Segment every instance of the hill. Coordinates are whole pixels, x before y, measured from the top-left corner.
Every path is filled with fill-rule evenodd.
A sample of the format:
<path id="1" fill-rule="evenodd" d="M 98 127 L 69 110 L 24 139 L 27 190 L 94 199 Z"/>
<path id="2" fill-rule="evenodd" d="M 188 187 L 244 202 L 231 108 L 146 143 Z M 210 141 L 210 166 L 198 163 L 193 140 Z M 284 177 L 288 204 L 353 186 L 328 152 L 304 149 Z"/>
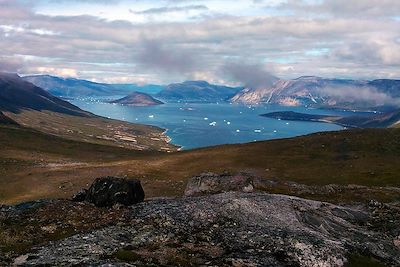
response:
<path id="1" fill-rule="evenodd" d="M 178 101 L 201 102 L 211 102 L 226 101 L 237 93 L 241 89 L 231 87 L 215 85 L 209 83 L 205 81 L 186 81 L 182 83 L 177 83 L 171 84 L 167 86 L 160 92 L 155 96 L 161 99 L 169 101 Z"/>
<path id="2" fill-rule="evenodd" d="M 126 95 L 134 91 L 139 91 L 147 93 L 157 93 L 164 87 L 157 85 L 147 85 L 141 86 L 133 84 L 112 84 L 98 83 L 81 79 L 69 78 L 64 78 L 47 75 L 37 75 L 33 76 L 26 76 L 22 78 L 42 88 L 54 95 L 62 97 L 88 97 L 103 96 Z"/>
<path id="3" fill-rule="evenodd" d="M 16 113 L 19 113 L 23 110 L 29 110 L 42 111 L 44 110 L 78 116 L 91 116 L 91 114 L 82 110 L 75 106 L 50 94 L 41 88 L 23 80 L 16 74 L 4 73 L 0 73 L 0 110 Z"/>
<path id="4" fill-rule="evenodd" d="M 329 79 L 311 76 L 306 76 L 291 80 L 279 80 L 273 86 L 265 88 L 245 88 L 230 99 L 233 103 L 258 104 L 264 103 L 285 105 L 292 106 L 306 106 L 330 108 L 370 110 L 371 109 L 388 110 L 400 107 L 400 80 L 379 80 L 369 81 L 357 80 L 335 79 Z"/>
<path id="5" fill-rule="evenodd" d="M 269 192 L 279 192 L 333 202 L 369 201 L 369 199 L 388 200 L 398 198 L 398 193 L 383 192 L 382 190 L 339 189 L 325 190 L 330 193 L 307 193 L 307 190 L 294 191 L 287 186 L 294 182 L 310 186 L 347 185 L 351 184 L 371 187 L 400 186 L 398 175 L 400 168 L 398 161 L 400 154 L 400 129 L 357 129 L 335 132 L 319 133 L 295 138 L 231 145 L 227 145 L 167 154 L 147 151 L 135 151 L 102 144 L 95 145 L 52 137 L 40 133 L 3 126 L 0 130 L 0 174 L 3 178 L 0 182 L 0 203 L 12 203 L 41 198 L 70 196 L 97 177 L 111 175 L 135 178 L 140 178 L 148 197 L 173 196 L 182 195 L 188 178 L 206 171 L 221 173 L 226 170 L 233 173 L 245 171 L 272 181 L 265 190 Z"/>
<path id="6" fill-rule="evenodd" d="M 368 116 L 351 116 L 347 117 L 335 116 L 324 115 L 310 114 L 301 113 L 290 111 L 274 112 L 260 115 L 261 116 L 284 120 L 301 121 L 314 121 L 328 123 L 332 123 L 340 125 L 347 127 L 366 128 L 377 128 L 400 127 L 400 110 L 394 110 L 396 111 L 387 112 L 380 114 L 376 114 Z"/>
<path id="7" fill-rule="evenodd" d="M 147 94 L 138 92 L 133 92 L 133 93 L 127 96 L 117 100 L 112 101 L 109 103 L 114 103 L 119 104 L 133 106 L 150 106 L 164 104 L 163 102 L 158 100 Z"/>
<path id="8" fill-rule="evenodd" d="M 158 127 L 127 123 L 125 122 L 103 118 L 82 110 L 75 106 L 50 94 L 46 91 L 22 79 L 17 74 L 0 73 L 0 109 L 3 115 L 17 123 L 23 127 L 32 128 L 45 133 L 54 135 L 73 140 L 89 142 L 99 144 L 106 144 L 116 146 L 122 146 L 133 149 L 140 150 L 155 150 L 172 151 L 177 148 L 169 143 L 169 138 L 163 134 L 164 130 Z"/>

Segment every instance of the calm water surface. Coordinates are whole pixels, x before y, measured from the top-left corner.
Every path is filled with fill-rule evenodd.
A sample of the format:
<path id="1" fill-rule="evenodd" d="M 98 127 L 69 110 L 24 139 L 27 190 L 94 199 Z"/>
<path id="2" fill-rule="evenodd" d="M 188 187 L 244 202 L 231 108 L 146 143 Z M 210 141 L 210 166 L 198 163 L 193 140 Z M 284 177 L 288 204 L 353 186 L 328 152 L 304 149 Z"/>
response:
<path id="1" fill-rule="evenodd" d="M 132 122 L 158 126 L 167 129 L 167 135 L 172 138 L 172 143 L 179 145 L 186 149 L 210 146 L 215 145 L 247 142 L 292 137 L 322 131 L 331 131 L 343 129 L 343 127 L 332 124 L 312 122 L 284 121 L 258 116 L 264 113 L 290 110 L 298 112 L 313 114 L 350 115 L 354 115 L 354 112 L 313 109 L 308 109 L 304 107 L 283 107 L 278 105 L 258 106 L 254 107 L 224 103 L 214 104 L 172 103 L 157 106 L 145 107 L 132 107 L 105 103 L 98 99 L 75 99 L 69 101 L 83 109 L 102 116 Z"/>

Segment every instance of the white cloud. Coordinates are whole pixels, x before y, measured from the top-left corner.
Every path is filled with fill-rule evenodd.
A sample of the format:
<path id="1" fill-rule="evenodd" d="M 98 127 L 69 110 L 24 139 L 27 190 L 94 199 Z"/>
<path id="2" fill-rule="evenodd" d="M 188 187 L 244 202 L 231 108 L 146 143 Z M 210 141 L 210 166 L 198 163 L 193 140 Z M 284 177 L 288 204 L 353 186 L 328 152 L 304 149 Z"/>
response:
<path id="1" fill-rule="evenodd" d="M 6 63 L 13 67 L 6 68 L 27 73 L 40 70 L 57 75 L 75 75 L 97 80 L 135 80 L 162 83 L 193 78 L 206 79 L 218 82 L 226 81 L 227 76 L 219 70 L 228 62 L 250 62 L 254 65 L 268 65 L 268 69 L 278 76 L 288 78 L 304 75 L 316 75 L 332 77 L 369 78 L 400 78 L 400 21 L 391 18 L 397 12 L 400 1 L 380 0 L 381 5 L 376 5 L 375 1 L 350 1 L 340 10 L 332 0 L 318 1 L 288 1 L 280 6 L 281 1 L 260 1 L 246 0 L 230 2 L 220 0 L 188 1 L 148 1 L 138 0 L 134 6 L 131 1 L 115 1 L 111 4 L 100 4 L 96 1 L 52 1 L 28 1 L 0 0 L 0 58 L 4 69 Z M 130 18 L 136 15 L 129 12 L 133 7 L 135 11 L 154 9 L 185 14 L 185 18 L 172 16 L 166 21 L 161 17 L 147 20 L 143 18 L 138 21 Z M 200 11 L 205 13 L 195 18 L 186 17 L 185 7 L 204 6 Z M 57 16 L 53 9 L 59 10 L 65 16 Z M 111 17 L 100 14 L 104 10 L 110 13 Z M 36 13 L 47 8 L 46 12 Z M 109 20 L 116 17 L 120 20 Z M 75 70 L 70 72 L 61 70 Z"/>

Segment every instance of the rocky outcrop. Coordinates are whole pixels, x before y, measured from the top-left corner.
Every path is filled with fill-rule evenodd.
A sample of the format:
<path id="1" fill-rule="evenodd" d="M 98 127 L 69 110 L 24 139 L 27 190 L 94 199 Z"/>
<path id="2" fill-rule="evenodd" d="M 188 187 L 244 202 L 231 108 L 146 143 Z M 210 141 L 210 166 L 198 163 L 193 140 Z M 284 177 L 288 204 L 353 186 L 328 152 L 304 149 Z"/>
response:
<path id="1" fill-rule="evenodd" d="M 193 177 L 189 180 L 185 190 L 185 196 L 196 196 L 203 195 L 220 193 L 224 192 L 233 191 L 252 192 L 254 189 L 253 182 L 253 178 L 251 175 L 244 173 L 240 173 L 233 175 L 226 172 L 221 175 L 209 172 L 210 173 L 204 173 Z"/>
<path id="2" fill-rule="evenodd" d="M 143 201 L 145 195 L 143 189 L 139 180 L 129 180 L 120 178 L 110 177 L 104 177 L 100 178 L 97 178 L 90 187 L 85 194 L 85 191 L 81 191 L 81 192 L 74 196 L 75 200 L 79 200 L 84 198 L 87 201 L 94 204 L 99 207 L 109 206 L 113 206 L 115 204 L 129 205 L 136 204 Z"/>
<path id="3" fill-rule="evenodd" d="M 38 248 L 35 252 L 18 256 L 18 261 L 25 266 L 45 265 L 54 266 L 96 266 L 106 264 L 117 266 L 135 265 L 140 266 L 345 266 L 351 255 L 360 254 L 368 258 L 372 257 L 390 265 L 396 266 L 400 265 L 400 249 L 398 245 L 399 227 L 394 227 L 393 232 L 387 231 L 374 224 L 373 214 L 377 214 L 382 205 L 374 203 L 374 207 L 366 208 L 350 208 L 288 196 L 263 193 L 252 193 L 231 192 L 220 194 L 172 199 L 161 199 L 153 200 L 126 208 L 124 219 L 111 226 L 86 233 L 82 233 Z M 390 210 L 389 206 L 385 214 L 398 213 L 398 209 Z M 399 223 L 399 217 L 391 217 L 395 224 Z"/>

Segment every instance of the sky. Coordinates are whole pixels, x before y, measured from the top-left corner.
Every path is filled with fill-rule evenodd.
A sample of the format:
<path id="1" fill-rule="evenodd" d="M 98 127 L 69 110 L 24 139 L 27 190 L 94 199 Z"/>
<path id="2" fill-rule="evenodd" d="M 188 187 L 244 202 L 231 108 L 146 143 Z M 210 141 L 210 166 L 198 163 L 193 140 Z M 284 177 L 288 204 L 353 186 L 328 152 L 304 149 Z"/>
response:
<path id="1" fill-rule="evenodd" d="M 190 0 L 0 0 L 0 71 L 17 72 L 23 75 L 36 74 L 47 74 L 64 77 L 73 77 L 109 83 L 165 84 L 187 80 L 206 80 L 213 83 L 237 85 L 252 79 L 270 79 L 272 75 L 284 79 L 290 79 L 308 75 L 336 78 L 369 79 L 382 78 L 400 78 L 400 0 L 392 0 Z"/>

